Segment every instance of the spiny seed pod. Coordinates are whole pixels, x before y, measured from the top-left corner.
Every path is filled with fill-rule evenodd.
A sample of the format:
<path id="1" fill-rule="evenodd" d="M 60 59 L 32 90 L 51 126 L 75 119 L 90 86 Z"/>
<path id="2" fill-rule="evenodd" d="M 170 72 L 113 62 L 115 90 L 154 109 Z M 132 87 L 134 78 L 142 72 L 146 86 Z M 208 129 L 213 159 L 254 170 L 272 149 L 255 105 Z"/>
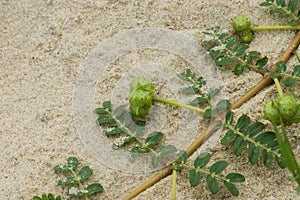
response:
<path id="1" fill-rule="evenodd" d="M 273 101 L 270 101 L 266 103 L 264 107 L 264 118 L 277 125 L 281 124 L 280 123 L 280 114 L 276 106 Z"/>
<path id="2" fill-rule="evenodd" d="M 135 79 L 130 83 L 130 94 L 129 98 L 130 106 L 130 111 L 134 116 L 143 117 L 149 114 L 150 110 L 152 106 L 152 98 L 154 94 L 154 90 L 155 88 L 150 81 L 149 81 L 142 77 L 139 77 Z"/>
<path id="3" fill-rule="evenodd" d="M 297 103 L 294 97 L 290 95 L 286 95 L 281 97 L 279 97 L 276 101 L 277 106 L 278 104 L 278 109 L 282 118 L 284 122 L 288 122 L 289 120 L 289 119 L 293 118 L 297 111 L 297 107 L 298 107 Z"/>
<path id="4" fill-rule="evenodd" d="M 249 34 L 244 35 L 240 35 L 241 40 L 245 43 L 250 43 L 252 40 L 253 36 L 252 32 L 247 33 Z"/>
<path id="5" fill-rule="evenodd" d="M 235 31 L 240 32 L 248 30 L 250 31 L 251 22 L 249 20 L 245 15 L 242 14 L 237 16 L 233 19 L 232 24 L 232 25 Z"/>
<path id="6" fill-rule="evenodd" d="M 300 123 L 300 103 L 296 102 L 295 98 L 291 95 L 284 95 L 286 96 L 278 97 L 278 98 L 267 103 L 264 108 L 264 118 L 276 124 L 276 125 L 280 125 L 280 119 L 281 117 L 282 121 L 285 125 L 290 125 L 296 123 Z"/>
<path id="7" fill-rule="evenodd" d="M 232 22 L 233 29 L 237 32 L 243 42 L 248 43 L 250 43 L 252 39 L 253 35 L 250 28 L 251 27 L 251 23 L 247 17 L 242 14 L 235 17 Z"/>

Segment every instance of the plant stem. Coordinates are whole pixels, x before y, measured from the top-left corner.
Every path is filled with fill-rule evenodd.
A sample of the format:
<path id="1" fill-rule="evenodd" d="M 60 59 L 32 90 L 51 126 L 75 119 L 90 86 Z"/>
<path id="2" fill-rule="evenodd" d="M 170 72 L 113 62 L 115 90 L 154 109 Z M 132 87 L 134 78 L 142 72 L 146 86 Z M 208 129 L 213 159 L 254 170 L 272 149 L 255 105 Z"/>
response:
<path id="1" fill-rule="evenodd" d="M 176 200 L 176 183 L 177 173 L 175 169 L 173 169 L 172 185 L 172 200 Z"/>
<path id="2" fill-rule="evenodd" d="M 156 96 L 152 97 L 152 100 L 158 102 L 160 102 L 175 106 L 184 108 L 194 111 L 198 112 L 202 114 L 205 114 L 205 110 L 192 106 L 184 104 L 182 104 L 178 102 L 166 99 L 159 97 Z"/>
<path id="3" fill-rule="evenodd" d="M 80 183 L 80 178 L 78 178 L 77 174 L 75 172 L 71 167 L 70 170 L 73 176 L 76 177 L 77 181 L 78 180 L 79 189 L 83 191 L 85 190 L 85 189 L 81 182 Z M 84 195 L 84 199 L 87 200 L 88 200 L 88 198 L 85 192 Z"/>
<path id="4" fill-rule="evenodd" d="M 251 31 L 269 30 L 300 30 L 300 26 L 260 26 L 256 27 L 251 27 Z"/>
<path id="5" fill-rule="evenodd" d="M 144 191 L 148 188 L 152 186 L 159 181 L 172 173 L 171 165 L 168 165 L 160 171 L 158 172 L 152 177 L 140 185 L 123 198 L 123 200 L 129 200 L 135 197 Z M 237 101 L 228 109 L 230 110 L 235 109 L 239 107 L 244 103 L 250 99 L 260 91 L 267 86 L 272 83 L 273 79 L 270 78 L 268 73 L 264 78 L 251 89 Z M 213 121 L 202 134 L 199 135 L 188 148 L 186 151 L 188 155 L 189 156 L 200 147 L 205 140 L 214 132 L 215 128 L 215 126 L 219 124 L 219 122 L 217 121 Z M 300 31 L 299 31 L 284 53 L 278 61 L 282 61 L 287 62 L 287 61 L 298 46 L 300 42 Z M 276 71 L 276 66 L 274 66 L 270 73 Z"/>
<path id="6" fill-rule="evenodd" d="M 293 175 L 294 180 L 300 185 L 300 168 L 297 162 L 294 154 L 289 140 L 287 134 L 285 127 L 281 118 L 280 119 L 282 133 L 282 137 L 276 125 L 276 123 L 272 122 L 271 122 L 275 132 L 276 138 L 278 142 L 280 149 L 286 161 L 287 168 L 289 169 L 289 170 Z"/>
<path id="7" fill-rule="evenodd" d="M 279 81 L 278 78 L 274 78 L 274 82 L 276 86 L 279 96 L 282 97 L 283 96 L 283 92 Z"/>

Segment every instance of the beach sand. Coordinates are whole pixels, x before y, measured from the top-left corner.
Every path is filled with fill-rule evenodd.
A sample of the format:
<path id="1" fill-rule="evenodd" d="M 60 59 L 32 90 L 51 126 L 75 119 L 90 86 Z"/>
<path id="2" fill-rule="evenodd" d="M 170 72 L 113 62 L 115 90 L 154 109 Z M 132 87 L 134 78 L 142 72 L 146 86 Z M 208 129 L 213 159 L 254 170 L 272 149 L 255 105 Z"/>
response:
<path id="1" fill-rule="evenodd" d="M 153 40 L 159 44 L 160 37 L 156 33 L 162 30 L 168 33 L 183 36 L 199 42 L 205 37 L 202 31 L 217 25 L 224 29 L 231 30 L 231 19 L 242 12 L 251 20 L 253 25 L 285 24 L 287 20 L 268 15 L 268 9 L 259 6 L 260 0 L 246 1 L 239 0 L 225 1 L 220 0 L 212 1 L 205 0 L 191 1 L 169 0 L 156 1 L 152 0 L 134 1 L 117 0 L 79 1 L 35 0 L 31 1 L 2 1 L 0 7 L 0 142 L 0 199 L 17 200 L 28 200 L 43 193 L 63 194 L 64 190 L 56 184 L 61 176 L 54 173 L 53 168 L 56 164 L 64 163 L 69 156 L 78 157 L 81 166 L 88 165 L 94 170 L 89 182 L 100 182 L 104 188 L 104 192 L 90 199 L 121 199 L 133 189 L 151 177 L 154 173 L 141 171 L 144 166 L 137 166 L 139 173 L 130 173 L 134 170 L 125 171 L 126 163 L 118 167 L 118 157 L 112 158 L 108 155 L 100 156 L 92 150 L 99 152 L 104 146 L 99 148 L 88 142 L 89 128 L 84 133 L 85 121 L 78 121 L 76 106 L 81 95 L 85 96 L 85 92 L 95 94 L 95 99 L 91 102 L 81 102 L 96 105 L 115 96 L 114 90 L 119 80 L 124 80 L 134 74 L 131 66 L 165 66 L 178 72 L 191 65 L 184 56 L 189 53 L 188 49 L 182 50 L 183 56 L 171 47 L 151 46 L 151 42 L 142 44 L 136 44 L 121 51 L 113 51 L 126 43 L 142 34 L 135 35 L 130 31 L 150 29 L 154 32 Z M 199 186 L 191 187 L 188 181 L 188 174 L 185 170 L 177 175 L 177 199 L 298 199 L 295 190 L 296 184 L 286 179 L 289 174 L 288 169 L 280 169 L 275 163 L 269 168 L 265 168 L 261 161 L 256 165 L 251 165 L 248 161 L 246 153 L 236 159 L 231 147 L 221 145 L 217 136 L 216 142 L 206 149 L 213 154 L 212 161 L 224 160 L 229 163 L 226 173 L 234 171 L 244 174 L 246 181 L 237 185 L 240 192 L 239 197 L 234 197 L 222 186 L 218 194 L 211 194 L 203 180 Z M 277 61 L 295 35 L 292 31 L 272 31 L 268 32 L 256 32 L 250 50 L 257 50 L 269 58 L 269 69 Z M 219 69 L 221 82 L 226 96 L 232 103 L 262 79 L 259 73 L 246 70 L 243 76 L 235 76 L 227 69 Z M 262 120 L 262 106 L 268 99 L 276 97 L 276 89 L 270 85 L 238 109 L 234 110 L 236 116 L 248 113 L 253 121 Z M 96 88 L 90 87 L 93 91 L 79 90 L 80 80 L 85 72 L 89 73 L 91 67 L 97 69 L 97 56 L 104 59 L 100 53 L 110 52 L 105 59 L 107 68 L 99 73 L 104 75 L 98 80 L 91 80 L 91 84 L 96 84 Z M 171 199 L 171 175 L 140 194 L 136 199 Z M 182 125 L 175 120 L 183 112 L 169 108 L 165 111 L 173 113 L 173 118 L 165 118 L 164 130 L 171 133 Z M 288 129 L 295 154 L 299 159 L 299 125 Z M 127 37 L 123 44 L 114 43 L 114 38 L 122 43 L 119 36 L 125 33 Z M 113 42 L 111 46 L 106 46 L 107 52 L 102 49 L 109 39 Z M 201 150 L 197 150 L 189 162 L 198 156 Z M 290 64 L 296 64 L 296 58 L 292 57 Z M 298 90 L 287 90 L 295 93 L 299 95 Z M 163 85 L 160 80 L 156 80 L 157 85 Z M 86 124 L 95 123 L 87 120 Z M 167 88 L 165 92 L 173 92 Z M 199 126 L 199 130 L 206 128 Z M 160 75 L 165 76 L 164 72 Z"/>

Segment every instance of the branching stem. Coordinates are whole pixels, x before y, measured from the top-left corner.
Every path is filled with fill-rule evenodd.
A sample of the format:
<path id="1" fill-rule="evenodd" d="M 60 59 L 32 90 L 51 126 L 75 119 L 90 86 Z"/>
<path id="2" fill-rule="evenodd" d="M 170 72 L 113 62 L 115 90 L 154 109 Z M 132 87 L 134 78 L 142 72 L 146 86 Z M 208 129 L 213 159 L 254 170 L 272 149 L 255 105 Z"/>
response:
<path id="1" fill-rule="evenodd" d="M 194 111 L 198 112 L 202 114 L 205 114 L 205 110 L 192 106 L 184 104 L 174 101 L 166 99 L 159 97 L 155 96 L 151 99 L 154 101 L 164 103 L 175 106 L 184 108 Z"/>

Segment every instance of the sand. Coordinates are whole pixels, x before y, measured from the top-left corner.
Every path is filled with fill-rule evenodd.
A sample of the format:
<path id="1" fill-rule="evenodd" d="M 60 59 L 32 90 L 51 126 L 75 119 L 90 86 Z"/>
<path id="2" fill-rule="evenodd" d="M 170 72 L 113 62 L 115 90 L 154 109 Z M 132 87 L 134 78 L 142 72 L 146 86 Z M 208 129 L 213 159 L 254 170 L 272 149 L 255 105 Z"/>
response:
<path id="1" fill-rule="evenodd" d="M 60 177 L 52 171 L 54 166 L 65 161 L 70 155 L 78 158 L 81 166 L 88 165 L 95 171 L 90 181 L 102 183 L 105 192 L 90 199 L 120 199 L 154 174 L 150 172 L 144 173 L 140 168 L 145 166 L 138 165 L 140 172 L 133 174 L 119 159 L 118 154 L 112 153 L 113 158 L 106 154 L 101 156 L 101 147 L 96 147 L 87 141 L 96 135 L 88 125 L 95 122 L 79 120 L 83 110 L 77 113 L 81 95 L 75 92 L 80 91 L 83 98 L 87 94 L 94 95 L 91 102 L 82 101 L 83 109 L 114 97 L 119 97 L 123 87 L 117 87 L 120 80 L 125 81 L 134 75 L 134 67 L 150 68 L 160 66 L 165 67 L 160 76 L 194 66 L 189 61 L 188 49 L 169 49 L 183 38 L 176 37 L 170 47 L 166 42 L 162 47 L 163 41 L 155 33 L 162 31 L 188 38 L 193 42 L 203 40 L 202 30 L 219 24 L 223 29 L 230 29 L 230 21 L 236 15 L 242 13 L 249 17 L 253 25 L 285 24 L 286 20 L 269 16 L 267 10 L 257 6 L 261 1 L 221 1 L 176 1 L 172 0 L 155 1 L 151 0 L 143 1 L 59 1 L 47 0 L 43 1 L 2 1 L 0 8 L 0 100 L 0 173 L 0 199 L 19 200 L 27 200 L 44 192 L 57 194 L 63 194 L 63 189 L 56 184 Z M 214 195 L 209 192 L 204 182 L 194 188 L 190 187 L 186 170 L 178 175 L 177 199 L 297 199 L 295 192 L 296 184 L 287 180 L 288 172 L 273 164 L 268 170 L 260 163 L 256 165 L 250 165 L 245 154 L 239 158 L 234 157 L 231 147 L 222 146 L 217 142 L 206 149 L 213 154 L 213 161 L 224 159 L 230 164 L 226 171 L 236 171 L 245 175 L 247 181 L 237 185 L 240 191 L 240 197 L 233 197 L 223 187 L 218 194 Z M 269 57 L 268 67 L 273 66 L 294 36 L 292 31 L 257 32 L 250 47 Z M 259 81 L 263 77 L 255 72 L 246 72 L 244 76 L 238 77 L 221 68 L 220 75 L 226 98 L 233 102 Z M 272 86 L 265 89 L 239 109 L 235 110 L 236 115 L 249 114 L 253 121 L 262 119 L 262 105 L 269 99 L 276 96 L 276 89 Z M 171 175 L 139 195 L 136 199 L 171 199 Z M 162 108 L 166 112 L 171 112 L 173 116 L 163 118 L 164 131 L 171 133 L 183 127 L 175 120 L 185 115 L 182 111 L 171 108 Z M 100 70 L 102 66 L 110 66 L 98 74 L 104 75 L 97 80 L 92 79 L 87 88 L 93 91 L 78 90 L 83 85 L 79 82 L 86 72 L 91 73 L 91 68 Z M 300 157 L 299 142 L 299 125 L 290 128 L 289 132 L 296 156 Z M 141 33 L 134 35 L 131 31 L 150 29 L 154 35 L 145 37 L 144 43 L 131 43 L 137 41 Z M 166 96 L 174 94 L 172 88 L 164 87 L 161 92 Z M 175 139 L 170 135 L 167 140 L 185 144 L 184 138 Z M 157 78 L 156 84 L 163 85 L 163 81 Z M 125 33 L 126 37 L 123 42 L 119 36 Z M 180 44 L 192 48 L 198 47 L 187 45 L 184 41 Z M 112 44 L 103 49 L 110 39 Z M 290 64 L 298 63 L 293 57 Z M 197 151 L 192 157 L 193 159 L 201 152 Z M 300 95 L 296 89 L 290 91 Z M 97 65 L 98 61 L 108 61 Z M 82 127 L 88 128 L 84 134 Z M 104 59 L 102 52 L 108 54 Z M 113 99 L 114 102 L 124 101 Z M 114 43 L 119 40 L 122 44 Z M 123 46 L 127 48 L 117 50 Z"/>

